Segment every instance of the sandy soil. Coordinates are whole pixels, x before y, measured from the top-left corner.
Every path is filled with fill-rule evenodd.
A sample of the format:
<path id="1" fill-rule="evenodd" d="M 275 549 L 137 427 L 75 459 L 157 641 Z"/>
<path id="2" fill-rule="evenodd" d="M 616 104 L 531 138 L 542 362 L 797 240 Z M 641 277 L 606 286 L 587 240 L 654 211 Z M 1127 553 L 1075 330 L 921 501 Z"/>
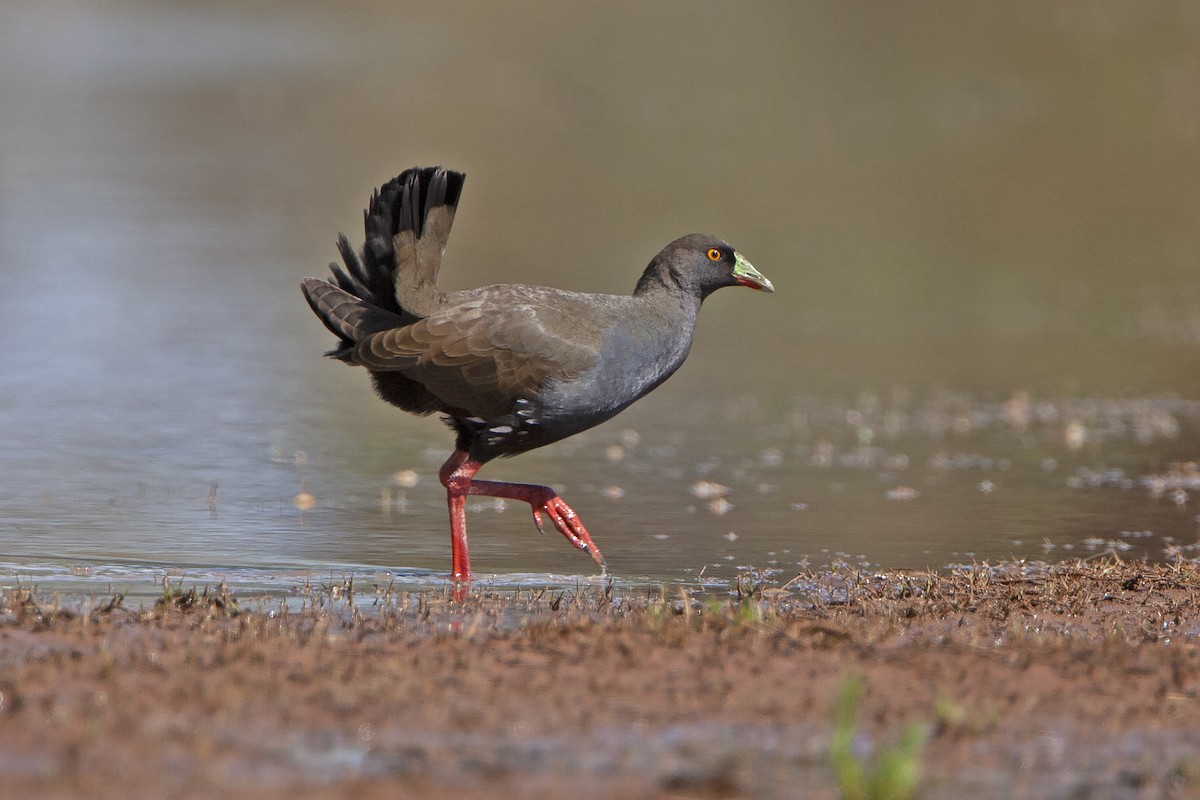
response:
<path id="1" fill-rule="evenodd" d="M 743 586 L 742 597 L 719 600 L 595 591 L 470 596 L 459 606 L 445 597 L 356 588 L 360 613 L 346 598 L 351 587 L 328 587 L 298 610 L 237 600 L 222 592 L 173 591 L 152 609 L 130 610 L 119 601 L 39 597 L 19 588 L 0 593 L 0 783 L 7 797 L 223 797 L 289 798 L 564 797 L 583 798 L 840 797 L 831 751 L 841 689 L 857 674 L 866 689 L 852 722 L 853 761 L 875 763 L 915 724 L 928 739 L 915 758 L 921 798 L 1144 798 L 1200 796 L 1200 567 L 1105 561 L 1050 565 L 1015 564 L 948 573 L 813 573 L 780 587 Z"/>

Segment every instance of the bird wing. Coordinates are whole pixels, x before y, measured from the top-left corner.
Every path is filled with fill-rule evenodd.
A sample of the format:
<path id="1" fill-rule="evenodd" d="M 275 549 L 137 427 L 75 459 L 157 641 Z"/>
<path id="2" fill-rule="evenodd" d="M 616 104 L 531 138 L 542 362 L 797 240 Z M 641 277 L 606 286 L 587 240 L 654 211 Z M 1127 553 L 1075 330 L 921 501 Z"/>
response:
<path id="1" fill-rule="evenodd" d="M 419 383 L 448 406 L 486 419 L 509 412 L 515 400 L 533 399 L 547 380 L 568 380 L 586 371 L 597 360 L 596 342 L 574 336 L 571 309 L 530 304 L 492 304 L 484 300 L 471 300 L 443 310 L 406 326 L 372 334 L 361 341 L 355 349 L 354 361 L 374 371 L 397 371 Z"/>

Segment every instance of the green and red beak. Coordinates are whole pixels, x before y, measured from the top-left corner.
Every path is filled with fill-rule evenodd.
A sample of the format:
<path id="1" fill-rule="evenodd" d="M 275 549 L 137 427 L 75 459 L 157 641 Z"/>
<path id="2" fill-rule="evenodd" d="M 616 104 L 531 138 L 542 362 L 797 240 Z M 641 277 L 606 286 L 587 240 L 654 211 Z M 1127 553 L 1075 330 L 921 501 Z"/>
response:
<path id="1" fill-rule="evenodd" d="M 775 292 L 772 283 L 764 276 L 747 260 L 739 253 L 734 251 L 735 265 L 732 273 L 737 284 L 771 293 Z"/>

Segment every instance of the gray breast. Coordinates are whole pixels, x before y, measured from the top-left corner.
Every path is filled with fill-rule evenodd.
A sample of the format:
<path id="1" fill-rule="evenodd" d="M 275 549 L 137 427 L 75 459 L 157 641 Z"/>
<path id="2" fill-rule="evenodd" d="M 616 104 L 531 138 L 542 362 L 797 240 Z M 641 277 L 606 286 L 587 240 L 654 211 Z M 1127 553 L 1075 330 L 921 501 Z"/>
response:
<path id="1" fill-rule="evenodd" d="M 602 347 L 595 364 L 588 372 L 567 383 L 549 385 L 542 394 L 542 422 L 553 428 L 571 428 L 570 433 L 578 432 L 607 420 L 659 385 L 682 364 L 687 355 L 691 339 L 690 331 L 674 330 L 664 331 L 656 336 L 636 336 L 623 329 L 611 329 L 604 334 Z"/>

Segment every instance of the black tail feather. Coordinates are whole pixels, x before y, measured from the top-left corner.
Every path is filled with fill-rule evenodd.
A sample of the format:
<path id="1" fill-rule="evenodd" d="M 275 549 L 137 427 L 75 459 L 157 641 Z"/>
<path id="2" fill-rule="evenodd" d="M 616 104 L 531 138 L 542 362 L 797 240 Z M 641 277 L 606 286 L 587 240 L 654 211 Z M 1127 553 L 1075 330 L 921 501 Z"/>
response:
<path id="1" fill-rule="evenodd" d="M 423 235 L 427 217 L 436 209 L 444 206 L 453 211 L 457 206 L 465 179 L 465 174 L 434 167 L 408 169 L 373 192 L 369 206 L 364 212 L 364 245 L 359 259 L 344 236 L 339 236 L 338 245 L 346 270 L 330 266 L 337 284 L 340 288 L 392 313 L 405 313 L 395 293 L 396 271 L 413 265 L 397 263 L 394 239 L 400 233 L 411 230 L 418 239 Z"/>
<path id="2" fill-rule="evenodd" d="M 424 311 L 430 291 L 434 291 L 441 256 L 466 175 L 436 167 L 408 169 L 373 192 L 368 208 L 364 212 L 364 246 L 358 255 L 344 235 L 338 236 L 337 247 L 345 267 L 330 263 L 331 280 L 306 279 L 302 287 L 310 305 L 327 327 L 341 339 L 339 348 L 326 354 L 343 359 L 362 336 L 388 327 L 409 323 Z M 413 232 L 402 254 L 397 253 L 397 238 L 409 231 Z M 432 224 L 430 242 L 419 241 L 426 231 L 427 223 Z M 404 290 L 414 307 L 405 308 Z"/>

